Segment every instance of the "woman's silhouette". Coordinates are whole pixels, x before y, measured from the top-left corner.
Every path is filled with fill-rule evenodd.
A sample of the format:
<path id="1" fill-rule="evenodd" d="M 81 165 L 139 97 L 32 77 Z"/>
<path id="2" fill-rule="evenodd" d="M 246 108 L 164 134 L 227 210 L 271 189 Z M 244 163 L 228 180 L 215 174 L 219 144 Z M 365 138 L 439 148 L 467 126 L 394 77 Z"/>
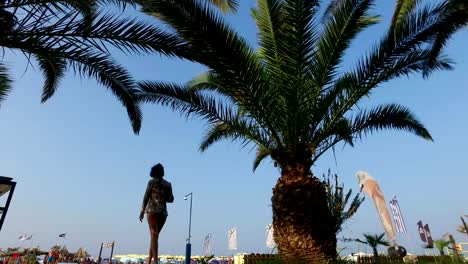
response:
<path id="1" fill-rule="evenodd" d="M 151 264 L 151 260 L 154 259 L 154 264 L 158 264 L 158 241 L 159 235 L 166 221 L 168 213 L 166 203 L 172 203 L 174 199 L 172 191 L 171 183 L 163 179 L 164 173 L 164 167 L 159 163 L 152 167 L 150 174 L 152 178 L 148 183 L 144 197 L 142 206 L 139 218 L 142 223 L 144 217 L 144 213 L 146 213 L 150 231 L 151 239 L 149 254 L 146 264 Z"/>

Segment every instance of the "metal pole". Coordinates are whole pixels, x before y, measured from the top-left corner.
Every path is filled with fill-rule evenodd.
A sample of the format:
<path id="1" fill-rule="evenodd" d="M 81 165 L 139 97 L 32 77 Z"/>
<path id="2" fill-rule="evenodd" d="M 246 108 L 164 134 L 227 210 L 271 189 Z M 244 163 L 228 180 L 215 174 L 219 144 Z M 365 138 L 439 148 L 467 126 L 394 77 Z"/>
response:
<path id="1" fill-rule="evenodd" d="M 189 229 L 187 241 L 186 245 L 186 249 L 185 264 L 190 264 L 191 262 L 191 245 L 190 241 L 191 237 L 191 225 L 192 207 L 192 203 L 193 195 L 191 192 L 184 197 L 185 201 L 189 195 L 190 197 L 190 204 L 189 223 Z"/>
<path id="2" fill-rule="evenodd" d="M 192 210 L 192 199 L 193 195 L 191 193 L 190 198 L 190 207 L 189 222 L 189 233 L 188 240 L 190 244 L 191 234 L 191 226 Z"/>
<path id="3" fill-rule="evenodd" d="M 109 263 L 112 264 L 112 260 L 114 248 L 114 242 L 113 240 L 111 250 L 110 259 Z"/>
<path id="4" fill-rule="evenodd" d="M 101 245 L 99 255 L 97 262 L 97 264 L 101 264 L 101 258 L 103 246 L 103 243 L 101 243 Z"/>

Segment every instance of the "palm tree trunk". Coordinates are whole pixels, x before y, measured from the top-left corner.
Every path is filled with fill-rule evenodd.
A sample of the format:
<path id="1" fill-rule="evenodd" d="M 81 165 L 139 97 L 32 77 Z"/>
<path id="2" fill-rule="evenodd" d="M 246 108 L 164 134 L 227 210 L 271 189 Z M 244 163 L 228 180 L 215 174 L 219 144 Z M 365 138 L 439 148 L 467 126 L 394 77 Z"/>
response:
<path id="1" fill-rule="evenodd" d="M 320 262 L 336 258 L 336 235 L 334 231 L 334 221 L 329 210 L 327 202 L 325 188 L 318 178 L 302 175 L 290 172 L 281 176 L 273 190 L 272 202 L 274 234 L 275 241 L 278 246 L 278 250 L 281 258 L 292 261 Z"/>
<path id="2" fill-rule="evenodd" d="M 373 247 L 374 263 L 379 263 L 379 257 L 377 249 L 377 247 Z"/>

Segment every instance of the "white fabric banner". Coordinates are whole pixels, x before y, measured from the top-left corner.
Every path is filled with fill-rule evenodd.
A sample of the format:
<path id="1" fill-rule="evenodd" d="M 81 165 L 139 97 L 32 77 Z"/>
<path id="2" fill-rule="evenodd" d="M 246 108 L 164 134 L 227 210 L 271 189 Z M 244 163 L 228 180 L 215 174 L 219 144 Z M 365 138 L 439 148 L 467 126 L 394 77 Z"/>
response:
<path id="1" fill-rule="evenodd" d="M 276 247 L 276 243 L 275 243 L 273 235 L 274 233 L 274 229 L 272 224 L 268 224 L 266 227 L 266 244 L 267 248 L 268 248 L 272 249 Z"/>
<path id="2" fill-rule="evenodd" d="M 237 229 L 235 226 L 228 231 L 228 249 L 231 250 L 237 250 Z"/>

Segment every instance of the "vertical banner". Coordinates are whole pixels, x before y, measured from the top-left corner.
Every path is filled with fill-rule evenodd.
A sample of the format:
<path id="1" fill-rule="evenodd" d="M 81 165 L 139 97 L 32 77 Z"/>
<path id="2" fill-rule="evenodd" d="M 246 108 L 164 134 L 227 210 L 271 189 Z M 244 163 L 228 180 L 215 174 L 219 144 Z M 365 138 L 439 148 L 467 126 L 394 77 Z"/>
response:
<path id="1" fill-rule="evenodd" d="M 272 224 L 268 224 L 266 227 L 266 244 L 267 248 L 268 248 L 272 249 L 276 247 L 276 244 L 274 240 L 274 229 Z"/>
<path id="2" fill-rule="evenodd" d="M 427 240 L 428 245 L 432 247 L 433 245 L 433 241 L 432 237 L 428 224 L 424 225 L 424 230 Z"/>
<path id="3" fill-rule="evenodd" d="M 406 225 L 405 224 L 401 211 L 399 204 L 395 196 L 390 202 L 390 207 L 392 211 L 394 222 L 396 227 L 396 231 L 399 233 L 407 233 Z"/>
<path id="4" fill-rule="evenodd" d="M 420 234 L 420 238 L 423 242 L 427 242 L 426 231 L 425 233 L 424 227 L 422 221 L 418 221 L 420 222 L 417 222 L 418 230 L 419 236 Z"/>
<path id="5" fill-rule="evenodd" d="M 212 248 L 211 244 L 213 243 L 211 243 L 212 235 L 210 234 L 208 234 L 205 238 L 204 248 L 205 256 L 211 256 L 212 254 Z"/>
<path id="6" fill-rule="evenodd" d="M 387 205 L 383 193 L 380 188 L 380 187 L 374 178 L 370 176 L 367 172 L 359 171 L 356 176 L 363 191 L 370 197 L 374 204 L 377 210 L 388 240 L 392 242 L 393 246 L 398 246 L 395 231 L 393 225 Z"/>
<path id="7" fill-rule="evenodd" d="M 237 229 L 235 226 L 228 231 L 228 249 L 231 250 L 237 250 Z"/>

